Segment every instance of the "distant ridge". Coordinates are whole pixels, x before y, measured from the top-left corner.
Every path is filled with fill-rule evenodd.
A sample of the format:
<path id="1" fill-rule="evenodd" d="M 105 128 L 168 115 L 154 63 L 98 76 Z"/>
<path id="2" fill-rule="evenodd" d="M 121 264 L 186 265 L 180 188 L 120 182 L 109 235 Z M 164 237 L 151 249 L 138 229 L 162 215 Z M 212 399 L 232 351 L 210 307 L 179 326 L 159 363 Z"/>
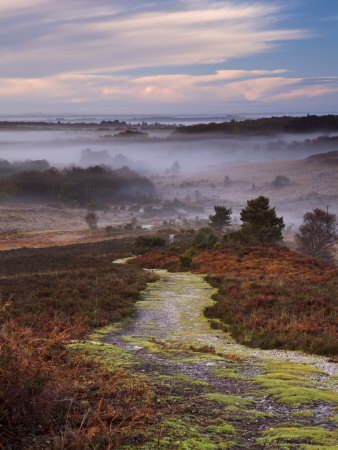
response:
<path id="1" fill-rule="evenodd" d="M 250 119 L 239 121 L 233 119 L 229 122 L 203 124 L 199 124 L 188 126 L 179 126 L 175 132 L 185 134 L 210 133 L 241 134 L 258 134 L 283 133 L 296 133 L 322 131 L 323 132 L 338 131 L 338 115 L 327 115 L 323 116 L 311 115 L 300 117 L 285 116 L 279 117 L 272 117 L 256 119 Z"/>
<path id="2" fill-rule="evenodd" d="M 305 159 L 308 161 L 311 162 L 319 162 L 327 164 L 336 165 L 338 165 L 338 150 L 334 150 L 336 151 L 332 151 L 325 153 L 312 155 Z"/>

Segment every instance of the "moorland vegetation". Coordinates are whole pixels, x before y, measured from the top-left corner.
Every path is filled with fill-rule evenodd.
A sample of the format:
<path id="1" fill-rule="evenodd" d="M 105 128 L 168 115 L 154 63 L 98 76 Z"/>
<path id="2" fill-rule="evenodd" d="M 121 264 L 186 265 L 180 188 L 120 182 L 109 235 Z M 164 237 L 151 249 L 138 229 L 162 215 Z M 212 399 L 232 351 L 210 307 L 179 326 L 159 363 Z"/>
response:
<path id="1" fill-rule="evenodd" d="M 91 361 L 76 353 L 69 352 L 66 347 L 73 339 L 82 339 L 92 328 L 105 326 L 131 315 L 140 292 L 155 276 L 132 266 L 111 264 L 113 259 L 130 255 L 130 241 L 123 240 L 40 249 L 24 249 L 2 252 L 0 258 L 1 273 L 0 290 L 0 448 L 20 449 L 25 448 L 111 448 L 129 441 L 138 442 L 139 430 L 152 412 L 152 403 L 149 386 L 122 369 L 109 370 L 99 362 Z"/>
<path id="2" fill-rule="evenodd" d="M 263 196 L 249 201 L 241 214 L 242 225 L 240 229 L 223 234 L 208 226 L 198 230 L 182 230 L 172 246 L 164 250 L 153 250 L 138 258 L 135 262 L 144 266 L 166 268 L 173 271 L 181 271 L 190 270 L 194 272 L 208 274 L 208 281 L 218 289 L 218 293 L 215 297 L 216 303 L 206 309 L 205 313 L 212 325 L 229 332 L 239 342 L 252 347 L 293 349 L 334 356 L 338 354 L 337 337 L 337 288 L 338 270 L 335 265 L 325 260 L 299 254 L 281 245 L 283 221 L 269 205 L 269 200 Z M 213 224 L 217 215 L 224 225 L 229 226 L 229 217 L 224 216 L 224 210 L 217 207 L 211 219 Z M 322 229 L 312 230 L 312 236 L 305 235 L 304 239 L 311 246 L 312 241 L 322 239 Z M 337 240 L 334 224 L 331 230 Z M 321 216 L 331 216 L 322 210 Z M 315 210 L 312 214 L 318 215 Z M 324 220 L 323 225 L 328 223 Z"/>

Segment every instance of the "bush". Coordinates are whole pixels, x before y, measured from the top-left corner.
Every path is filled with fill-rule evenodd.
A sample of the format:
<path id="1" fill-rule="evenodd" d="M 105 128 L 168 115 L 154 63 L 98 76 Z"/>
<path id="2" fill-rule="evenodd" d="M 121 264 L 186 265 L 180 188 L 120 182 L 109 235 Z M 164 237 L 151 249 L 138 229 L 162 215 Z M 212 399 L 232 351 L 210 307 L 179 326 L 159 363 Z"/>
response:
<path id="1" fill-rule="evenodd" d="M 224 235 L 223 240 L 224 243 L 235 244 L 243 243 L 244 241 L 244 239 L 240 230 L 235 230 Z"/>
<path id="2" fill-rule="evenodd" d="M 193 249 L 188 249 L 184 254 L 180 255 L 179 256 L 181 267 L 186 268 L 190 267 L 191 261 L 192 263 L 193 256 L 195 256 L 195 253 Z"/>
<path id="3" fill-rule="evenodd" d="M 105 227 L 105 233 L 109 235 L 112 235 L 114 231 L 114 227 L 110 225 L 109 225 Z"/>
<path id="4" fill-rule="evenodd" d="M 94 212 L 88 212 L 85 218 L 86 221 L 90 229 L 93 230 L 97 229 L 98 217 Z"/>
<path id="5" fill-rule="evenodd" d="M 152 248 L 153 247 L 163 247 L 166 245 L 166 241 L 164 237 L 157 235 L 140 235 L 136 240 L 134 244 L 137 247 L 141 248 L 148 247 Z"/>
<path id="6" fill-rule="evenodd" d="M 277 175 L 272 183 L 272 186 L 275 188 L 281 188 L 285 187 L 290 184 L 290 179 L 287 177 L 283 175 Z"/>

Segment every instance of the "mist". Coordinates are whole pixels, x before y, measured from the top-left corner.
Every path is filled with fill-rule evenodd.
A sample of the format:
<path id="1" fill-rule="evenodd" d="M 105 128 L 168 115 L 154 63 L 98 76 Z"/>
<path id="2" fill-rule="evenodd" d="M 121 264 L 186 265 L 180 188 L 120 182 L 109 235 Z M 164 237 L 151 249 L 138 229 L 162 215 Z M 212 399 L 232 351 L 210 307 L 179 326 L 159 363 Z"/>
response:
<path id="1" fill-rule="evenodd" d="M 137 127 L 130 127 L 134 135 L 124 135 L 125 131 L 101 128 L 66 130 L 61 127 L 59 130 L 43 130 L 33 127 L 28 130 L 0 130 L 0 158 L 12 162 L 17 161 L 46 159 L 53 166 L 60 168 L 74 164 L 86 167 L 95 164 L 104 164 L 116 169 L 125 165 L 146 175 L 159 175 L 167 173 L 173 164 L 178 161 L 181 174 L 191 175 L 212 167 L 234 163 L 302 159 L 317 153 L 322 153 L 335 149 L 338 139 L 332 134 L 326 134 L 323 138 L 321 133 L 303 134 L 279 134 L 266 137 L 256 136 L 189 137 L 173 135 L 172 130 L 165 129 L 136 133 Z"/>
<path id="2" fill-rule="evenodd" d="M 155 207 L 140 211 L 139 215 L 143 222 L 158 225 L 164 222 L 175 224 L 206 224 L 215 203 L 233 208 L 233 221 L 238 223 L 241 209 L 248 199 L 266 194 L 291 228 L 300 225 L 304 213 L 316 207 L 325 208 L 329 206 L 332 212 L 337 212 L 337 199 L 334 187 L 337 183 L 336 166 L 325 163 L 325 153 L 338 149 L 338 136 L 333 132 L 292 133 L 240 134 L 224 134 L 210 133 L 189 135 L 177 133 L 174 125 L 141 122 L 130 124 L 116 120 L 97 123 L 2 123 L 0 130 L 0 156 L 1 164 L 0 179 L 22 170 L 44 170 L 48 167 L 54 167 L 60 170 L 74 166 L 85 168 L 101 165 L 108 169 L 116 170 L 126 167 L 142 176 L 146 176 L 153 185 L 152 200 Z M 307 158 L 323 153 L 323 160 L 313 160 Z M 81 192 L 84 203 L 86 196 Z"/>

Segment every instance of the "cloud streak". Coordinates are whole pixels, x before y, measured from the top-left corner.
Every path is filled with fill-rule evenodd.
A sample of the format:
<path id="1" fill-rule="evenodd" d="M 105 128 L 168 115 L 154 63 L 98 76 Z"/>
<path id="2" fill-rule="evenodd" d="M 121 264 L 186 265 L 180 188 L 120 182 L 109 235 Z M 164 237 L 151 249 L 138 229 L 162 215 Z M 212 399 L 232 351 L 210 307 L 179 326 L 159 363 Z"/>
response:
<path id="1" fill-rule="evenodd" d="M 0 96 L 3 100 L 16 99 L 28 101 L 42 101 L 47 97 L 54 103 L 69 101 L 73 103 L 103 102 L 110 101 L 119 104 L 125 102 L 129 104 L 154 106 L 161 105 L 198 105 L 223 102 L 224 106 L 238 102 L 244 104 L 266 104 L 291 100 L 303 101 L 309 99 L 329 95 L 332 102 L 336 102 L 338 91 L 338 78 L 318 78 L 314 79 L 298 78 L 287 78 L 285 69 L 277 70 L 254 70 L 250 71 L 240 70 L 222 70 L 210 75 L 188 75 L 184 74 L 138 77 L 103 75 L 89 75 L 65 74 L 42 78 L 18 79 L 5 79 L 0 82 Z"/>
<path id="2" fill-rule="evenodd" d="M 109 0 L 60 0 L 56 3 L 49 0 L 2 0 L 0 7 L 0 104 L 13 102 L 18 105 L 22 102 L 41 105 L 74 103 L 99 105 L 109 103 L 116 108 L 124 104 L 144 106 L 145 110 L 158 106 L 183 106 L 195 110 L 202 105 L 247 105 L 255 102 L 261 104 L 294 102 L 327 97 L 332 104 L 337 94 L 337 79 L 325 77 L 318 78 L 294 77 L 285 69 L 253 70 L 212 70 L 203 76 L 192 68 L 211 65 L 222 67 L 225 61 L 234 61 L 271 51 L 286 41 L 303 39 L 311 36 L 308 30 L 279 27 L 279 18 L 288 12 L 275 2 L 185 0 L 138 2 L 126 0 L 122 3 Z M 140 73 L 153 73 L 155 69 L 159 75 L 140 75 Z M 192 73 L 185 75 L 184 67 Z"/>
<path id="3" fill-rule="evenodd" d="M 229 59 L 252 55 L 270 49 L 280 40 L 291 40 L 303 38 L 307 35 L 306 31 L 294 29 L 280 29 L 272 27 L 279 11 L 279 7 L 258 3 L 249 4 L 234 2 L 205 3 L 205 8 L 190 7 L 175 11 L 164 11 L 155 6 L 153 10 L 143 13 L 127 8 L 110 7 L 108 3 L 99 5 L 93 3 L 84 9 L 79 9 L 76 0 L 60 0 L 55 7 L 45 8 L 43 1 L 40 11 L 29 16 L 29 22 L 16 29 L 14 33 L 6 29 L 6 22 L 0 23 L 4 34 L 9 36 L 0 61 L 0 72 L 5 76 L 24 76 L 31 77 L 51 75 L 67 72 L 92 73 L 123 70 L 134 68 L 219 63 Z M 41 31 L 36 33 L 37 28 Z"/>

